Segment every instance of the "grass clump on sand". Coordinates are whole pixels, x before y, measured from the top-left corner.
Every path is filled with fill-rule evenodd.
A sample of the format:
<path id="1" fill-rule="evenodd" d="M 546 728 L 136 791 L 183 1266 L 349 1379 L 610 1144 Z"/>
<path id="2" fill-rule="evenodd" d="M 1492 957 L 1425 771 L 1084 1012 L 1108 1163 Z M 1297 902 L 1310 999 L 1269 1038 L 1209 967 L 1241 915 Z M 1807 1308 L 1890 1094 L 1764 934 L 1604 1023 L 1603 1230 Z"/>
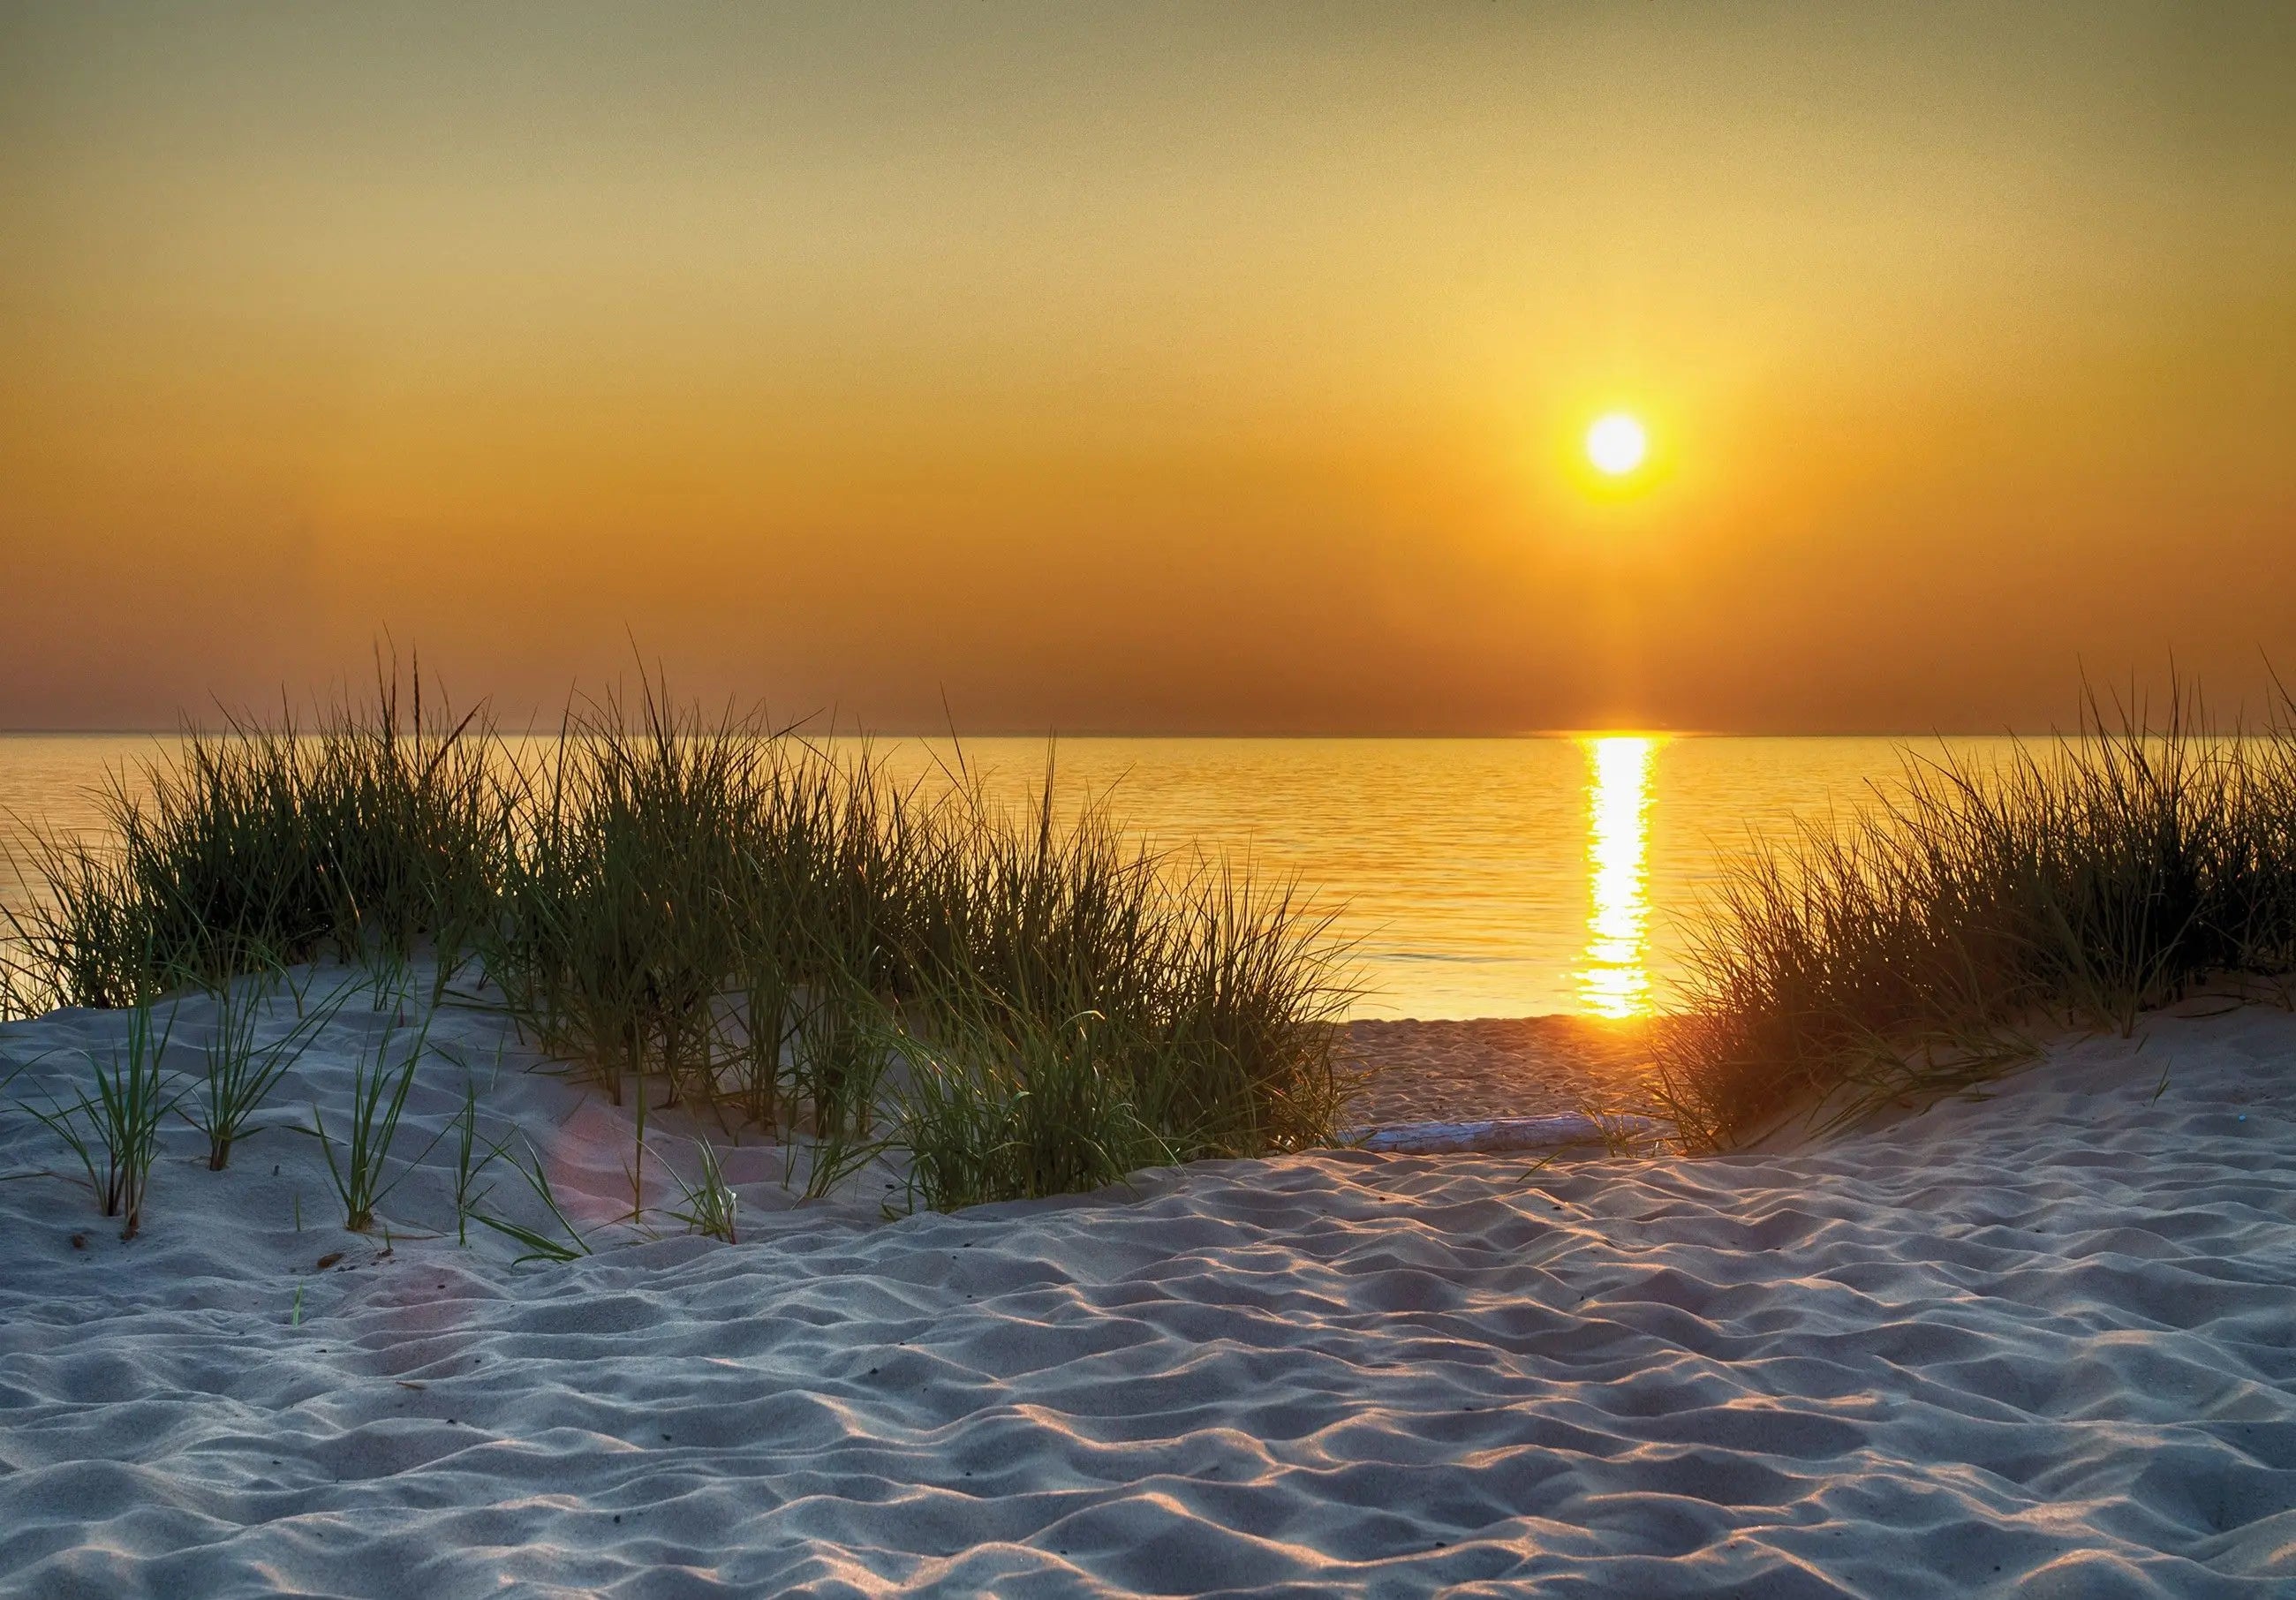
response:
<path id="1" fill-rule="evenodd" d="M 1128 849 L 1106 809 L 1089 806 L 1066 829 L 1055 825 L 1049 775 L 1032 808 L 1016 814 L 995 808 L 975 786 L 960 792 L 955 825 L 922 873 L 925 892 L 902 964 L 908 1000 L 898 1012 L 901 1134 L 917 1196 L 934 1208 L 1095 1188 L 1143 1166 L 1308 1147 L 1329 1141 L 1341 1092 L 1331 1057 L 1334 1018 L 1348 998 L 1321 921 L 1284 892 L 1262 890 L 1217 861 L 1178 863 Z"/>
<path id="2" fill-rule="evenodd" d="M 117 776 L 102 798 L 109 828 L 97 839 L 34 834 L 19 840 L 24 876 L 45 890 L 31 911 L 5 913 L 19 954 L 10 964 L 8 991 L 16 1009 L 127 1005 L 145 989 L 205 986 L 325 954 L 404 959 L 421 940 L 451 952 L 488 913 L 509 812 L 491 741 L 474 712 L 454 720 L 436 702 L 426 711 L 419 667 L 404 705 L 395 669 L 380 670 L 372 704 L 335 703 L 312 732 L 233 718 L 221 734 L 186 733 L 173 761 L 148 763 L 136 784 Z"/>
<path id="3" fill-rule="evenodd" d="M 52 1099 L 47 1109 L 26 1107 L 69 1145 L 84 1167 L 105 1217 L 123 1218 L 122 1241 L 132 1240 L 140 1229 L 152 1169 L 157 1160 L 160 1128 L 176 1101 L 163 1061 L 173 1030 L 173 1010 L 164 1022 L 156 1021 L 152 1005 L 139 1002 L 131 1005 L 126 1038 L 105 1055 L 86 1052 L 94 1093 L 78 1087 L 70 1104 Z"/>
<path id="4" fill-rule="evenodd" d="M 410 1025 L 402 997 L 394 997 L 381 1020 L 371 1051 L 363 1049 L 354 1069 L 348 1127 L 341 1141 L 341 1156 L 317 1104 L 313 1104 L 311 1135 L 318 1140 L 330 1178 L 344 1208 L 346 1230 L 363 1234 L 373 1228 L 378 1206 L 430 1150 L 402 1164 L 396 1177 L 384 1176 L 417 1068 L 427 1041 L 429 1017 Z M 393 1047 L 404 1035 L 406 1041 L 392 1062 Z"/>
<path id="5" fill-rule="evenodd" d="M 408 721 L 388 677 L 369 709 L 333 710 L 312 736 L 235 720 L 220 735 L 187 737 L 180 760 L 110 792 L 112 839 L 36 841 L 29 875 L 45 888 L 37 910 L 15 918 L 14 1003 L 104 1005 L 330 953 L 365 961 L 392 989 L 418 945 L 473 959 L 522 1029 L 617 1103 L 636 1106 L 632 1207 L 643 1202 L 646 1116 L 673 1104 L 736 1135 L 745 1126 L 806 1142 L 805 1186 L 817 1194 L 889 1145 L 914 1154 L 916 1201 L 944 1206 L 1092 1187 L 1156 1161 L 1270 1153 L 1328 1142 L 1341 1099 L 1332 1046 L 1347 993 L 1325 922 L 1218 863 L 1162 858 L 1130 844 L 1101 805 L 1060 806 L 1051 775 L 1026 806 L 1008 810 L 960 763 L 939 782 L 896 784 L 865 747 L 840 755 L 750 717 L 709 717 L 649 681 L 636 699 L 575 703 L 554 737 L 509 747 L 477 716 L 424 718 L 418 679 Z M 706 1171 L 689 1209 L 718 1232 L 717 1186 Z"/>
<path id="6" fill-rule="evenodd" d="M 2259 733 L 2210 734 L 2196 697 L 2178 694 L 2160 726 L 2136 713 L 2109 719 L 2090 699 L 2078 735 L 2017 746 L 2005 759 L 1981 766 L 1949 754 L 1906 757 L 1901 775 L 1846 824 L 1806 826 L 1786 847 L 1759 849 L 1728 875 L 1693 939 L 1692 979 L 1679 1013 L 1653 1033 L 1669 1110 L 1691 1149 L 1727 1147 L 1799 1104 L 1822 1103 L 1835 1120 L 1850 1120 L 1900 1096 L 1925 1097 L 1962 1089 L 2034 1053 L 2033 1028 L 2052 1020 L 2129 1031 L 2141 1011 L 2172 1002 L 2211 980 L 2281 978 L 2296 968 L 2296 734 L 2286 707 Z"/>
<path id="7" fill-rule="evenodd" d="M 482 961 L 522 1022 L 620 1104 L 681 1104 L 719 1120 L 810 1136 L 807 1190 L 820 1194 L 879 1147 L 898 1146 L 916 1158 L 916 1199 L 936 1207 L 1094 1187 L 1148 1163 L 1300 1148 L 1329 1139 L 1341 1097 L 1330 1051 L 1343 991 L 1322 923 L 1218 866 L 1179 865 L 1130 847 L 1102 806 L 1062 821 L 1051 780 L 1019 811 L 1000 807 L 961 766 L 931 792 L 890 782 L 866 748 L 844 759 L 750 719 L 707 719 L 650 685 L 638 701 L 584 707 L 526 782 L 519 836 Z"/>
<path id="8" fill-rule="evenodd" d="M 184 1117 L 209 1141 L 209 1169 L 226 1170 L 235 1144 L 261 1128 L 250 1127 L 250 1120 L 284 1075 L 316 1041 L 319 1031 L 343 1005 L 340 996 L 299 1016 L 281 1038 L 258 1045 L 258 1029 L 271 985 L 259 981 L 251 985 L 223 982 L 211 996 L 214 1017 L 202 1046 L 204 1071 Z"/>

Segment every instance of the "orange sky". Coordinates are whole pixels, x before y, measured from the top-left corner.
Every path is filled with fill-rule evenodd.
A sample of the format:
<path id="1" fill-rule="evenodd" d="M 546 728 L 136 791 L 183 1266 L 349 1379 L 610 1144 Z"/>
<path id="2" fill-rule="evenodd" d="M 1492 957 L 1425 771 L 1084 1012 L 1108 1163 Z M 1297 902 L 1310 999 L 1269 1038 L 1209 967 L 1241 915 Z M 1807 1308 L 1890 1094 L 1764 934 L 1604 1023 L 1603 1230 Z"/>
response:
<path id="1" fill-rule="evenodd" d="M 905 726 L 1008 731 L 1476 732 L 1626 725 L 1786 731 L 1983 729 L 2065 720 L 2080 670 L 2113 681 L 2176 659 L 2224 701 L 2254 693 L 2264 653 L 2296 675 L 2296 19 L 2287 5 L 1475 4 L 1408 7 L 1006 6 L 0 9 L 0 727 L 143 726 L 357 672 L 382 632 L 513 710 L 627 668 L 632 637 L 685 689 Z M 1586 423 L 1617 405 L 1650 423 L 1654 460 L 1628 494 L 1595 490 L 1575 454 Z"/>

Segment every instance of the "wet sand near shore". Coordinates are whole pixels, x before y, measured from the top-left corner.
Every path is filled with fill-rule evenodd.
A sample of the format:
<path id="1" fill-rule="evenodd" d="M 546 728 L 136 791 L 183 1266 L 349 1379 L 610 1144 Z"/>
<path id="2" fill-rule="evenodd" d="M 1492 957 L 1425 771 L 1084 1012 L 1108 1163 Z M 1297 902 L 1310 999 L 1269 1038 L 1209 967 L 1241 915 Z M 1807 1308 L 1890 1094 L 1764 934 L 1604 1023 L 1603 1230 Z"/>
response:
<path id="1" fill-rule="evenodd" d="M 1554 1115 L 1575 1112 L 1644 1112 L 1651 1108 L 1653 1071 L 1649 1050 L 1649 1024 L 1557 1015 L 1528 1018 L 1463 1021 L 1359 1021 L 1349 1023 L 1341 1054 L 1343 1070 L 1364 1075 L 1342 1120 L 1355 1127 Z"/>

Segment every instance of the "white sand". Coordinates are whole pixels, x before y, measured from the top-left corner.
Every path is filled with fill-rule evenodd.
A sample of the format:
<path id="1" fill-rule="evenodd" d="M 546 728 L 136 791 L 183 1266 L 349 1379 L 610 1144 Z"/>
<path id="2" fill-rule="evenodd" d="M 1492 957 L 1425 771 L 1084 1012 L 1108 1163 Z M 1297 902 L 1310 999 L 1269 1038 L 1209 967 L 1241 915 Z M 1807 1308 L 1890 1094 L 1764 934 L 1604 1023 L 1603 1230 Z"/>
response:
<path id="1" fill-rule="evenodd" d="M 776 1210 L 768 1182 L 740 1246 L 682 1236 L 618 1245 L 575 1265 L 512 1266 L 506 1240 L 457 1250 L 442 1193 L 427 1174 L 385 1208 L 395 1226 L 448 1234 L 382 1248 L 336 1227 L 313 1142 L 271 1132 L 213 1176 L 179 1128 L 155 1177 L 144 1237 L 122 1246 L 79 1186 L 44 1177 L 0 1183 L 0 1592 L 51 1596 L 1067 1594 L 1815 1596 L 2290 1596 L 2296 1583 L 2296 1018 L 2255 1009 L 2210 1021 L 2153 1020 L 2143 1039 L 2068 1046 L 1983 1104 L 1956 1104 L 1818 1150 L 1706 1161 L 1582 1161 L 1524 1176 L 1522 1159 L 1339 1154 L 1151 1174 L 1133 1192 L 877 1225 L 867 1204 Z M 615 1210 L 626 1123 L 512 1054 L 486 1104 L 531 1128 L 590 1216 Z M 277 1101 L 276 1118 L 341 1094 L 361 1016 L 348 1017 Z M 117 1036 L 119 1018 L 72 1013 L 0 1029 L 13 1060 Z M 13 1109 L 0 1111 L 0 1175 L 65 1163 L 53 1137 Z M 434 1062 L 414 1119 L 427 1139 L 459 1090 L 459 1073 Z M 439 1031 L 487 1074 L 495 1023 L 464 1013 Z M 64 1064 L 53 1056 L 19 1079 L 10 1099 Z"/>

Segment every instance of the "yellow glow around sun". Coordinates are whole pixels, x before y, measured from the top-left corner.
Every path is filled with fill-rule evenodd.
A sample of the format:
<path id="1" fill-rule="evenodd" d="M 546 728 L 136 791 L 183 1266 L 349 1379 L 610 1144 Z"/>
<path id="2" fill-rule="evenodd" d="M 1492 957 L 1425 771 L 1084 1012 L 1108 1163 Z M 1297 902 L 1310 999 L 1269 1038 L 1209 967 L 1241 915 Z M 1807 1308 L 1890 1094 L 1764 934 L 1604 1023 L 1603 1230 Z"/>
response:
<path id="1" fill-rule="evenodd" d="M 1609 476 L 1622 476 L 1640 465 L 1647 455 L 1648 441 L 1644 429 L 1636 418 L 1624 413 L 1612 412 L 1598 418 L 1588 430 L 1585 442 L 1587 456 L 1596 468 Z"/>

